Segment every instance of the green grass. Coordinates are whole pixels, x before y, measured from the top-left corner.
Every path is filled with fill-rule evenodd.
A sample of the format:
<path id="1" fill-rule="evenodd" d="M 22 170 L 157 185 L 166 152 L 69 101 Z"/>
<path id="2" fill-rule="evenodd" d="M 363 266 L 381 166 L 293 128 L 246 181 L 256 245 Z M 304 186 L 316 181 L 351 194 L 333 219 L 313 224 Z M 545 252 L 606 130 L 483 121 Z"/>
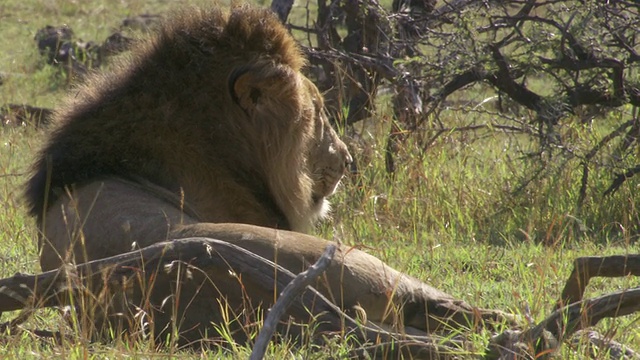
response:
<path id="1" fill-rule="evenodd" d="M 317 235 L 360 247 L 398 269 L 478 306 L 503 309 L 521 314 L 527 310 L 536 322 L 549 314 L 571 270 L 572 260 L 579 256 L 639 253 L 637 242 L 639 218 L 636 179 L 631 179 L 611 197 L 600 196 L 611 180 L 611 169 L 603 167 L 592 170 L 587 200 L 581 209 L 576 208 L 581 170 L 575 161 L 551 164 L 553 172 L 519 193 L 512 193 L 531 170 L 531 165 L 519 159 L 519 154 L 535 148 L 530 139 L 498 132 L 454 133 L 440 137 L 423 156 L 412 139 L 398 156 L 399 170 L 393 179 L 384 172 L 384 147 L 390 121 L 388 105 L 382 98 L 377 116 L 345 132 L 345 137 L 359 164 L 360 173 L 346 178 L 340 192 L 333 197 L 333 218 L 317 227 Z M 69 88 L 66 78 L 39 59 L 33 38 L 37 30 L 46 25 L 68 24 L 82 39 L 102 41 L 126 16 L 143 13 L 164 14 L 172 7 L 180 7 L 189 1 L 28 1 L 6 0 L 0 7 L 0 69 L 4 81 L 0 88 L 0 102 L 54 107 Z M 17 272 L 38 272 L 36 230 L 21 200 L 21 189 L 31 162 L 45 134 L 26 128 L 0 128 L 0 253 L 0 276 L 7 277 Z M 0 358 L 149 358 L 173 356 L 183 358 L 216 358 L 228 353 L 212 351 L 205 354 L 171 349 L 158 351 L 149 343 L 88 344 L 71 332 L 59 315 L 52 311 L 40 311 L 24 327 L 28 329 L 41 328 L 64 331 L 74 339 L 57 345 L 36 338 L 28 332 L 0 335 Z M 598 327 L 599 331 L 633 348 L 640 349 L 640 331 L 637 325 L 638 315 L 604 321 Z M 332 353 L 337 358 L 346 351 L 341 344 L 333 344 L 319 353 L 307 348 L 296 350 L 285 344 L 269 348 L 269 358 L 322 358 Z M 442 112 L 442 116 L 450 126 L 487 122 L 492 115 L 463 109 Z M 576 136 L 585 148 L 595 145 L 610 130 L 604 121 L 599 128 L 563 128 L 564 134 Z M 638 279 L 627 277 L 614 280 L 594 280 L 588 289 L 587 297 L 636 286 Z M 580 358 L 581 347 L 574 353 L 565 345 L 560 358 Z M 239 345 L 230 357 L 245 358 L 251 349 Z M 472 102 L 479 103 L 487 96 L 478 88 L 475 96 L 467 95 Z M 305 14 L 304 2 L 296 6 L 295 14 Z M 3 322 L 17 314 L 3 314 Z M 478 348 L 488 340 L 480 338 Z"/>

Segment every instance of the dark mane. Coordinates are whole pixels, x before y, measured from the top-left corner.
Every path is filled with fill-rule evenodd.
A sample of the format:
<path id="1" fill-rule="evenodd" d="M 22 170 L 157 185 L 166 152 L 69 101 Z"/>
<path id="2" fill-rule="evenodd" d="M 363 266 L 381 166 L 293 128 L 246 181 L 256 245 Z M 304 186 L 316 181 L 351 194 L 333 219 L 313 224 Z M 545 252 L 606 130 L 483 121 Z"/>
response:
<path id="1" fill-rule="evenodd" d="M 169 158 L 178 156 L 170 152 L 178 148 L 184 158 L 223 163 L 227 154 L 246 163 L 232 164 L 242 169 L 256 169 L 255 156 L 251 156 L 253 145 L 244 142 L 233 127 L 220 128 L 211 114 L 227 114 L 233 112 L 221 99 L 230 100 L 227 81 L 232 66 L 253 61 L 259 57 L 271 59 L 275 64 L 284 64 L 298 72 L 305 63 L 294 41 L 283 28 L 276 17 L 267 10 L 242 7 L 233 10 L 228 14 L 216 9 L 188 9 L 164 24 L 151 39 L 141 42 L 128 58 L 119 63 L 110 73 L 91 75 L 83 85 L 79 86 L 54 116 L 55 127 L 32 169 L 32 175 L 26 184 L 25 195 L 30 214 L 41 220 L 42 214 L 69 188 L 82 185 L 101 178 L 118 177 L 134 180 L 141 178 L 172 191 L 178 191 L 181 185 L 169 166 Z M 223 139 L 237 139 L 232 150 L 216 145 Z M 193 141 L 192 135 L 202 133 L 207 135 Z M 260 187 L 264 193 L 269 191 L 267 185 Z M 268 198 L 268 194 L 258 194 L 263 198 Z M 213 159 L 207 152 L 217 154 Z M 259 22 L 262 26 L 251 26 Z"/>

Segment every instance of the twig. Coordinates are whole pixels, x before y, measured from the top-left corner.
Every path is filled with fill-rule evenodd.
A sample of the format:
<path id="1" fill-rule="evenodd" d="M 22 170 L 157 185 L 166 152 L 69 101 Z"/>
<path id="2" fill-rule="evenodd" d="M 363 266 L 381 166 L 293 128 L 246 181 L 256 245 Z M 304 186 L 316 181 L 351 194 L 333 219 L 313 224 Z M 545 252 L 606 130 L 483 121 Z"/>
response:
<path id="1" fill-rule="evenodd" d="M 627 179 L 632 177 L 640 172 L 640 165 L 628 169 L 623 173 L 617 173 L 615 178 L 610 186 L 602 195 L 606 196 L 613 193 L 618 190 L 618 189 Z"/>
<path id="2" fill-rule="evenodd" d="M 541 353 L 551 352 L 558 347 L 562 341 L 582 329 L 596 325 L 602 319 L 624 316 L 640 311 L 640 287 L 629 289 L 587 300 L 582 300 L 583 293 L 591 278 L 596 276 L 609 277 L 618 277 L 632 275 L 640 276 L 640 255 L 621 255 L 602 257 L 582 257 L 575 260 L 573 269 L 554 312 L 539 324 L 525 331 L 507 331 L 493 338 L 490 344 L 487 359 L 499 359 L 508 354 L 512 356 L 525 356 L 534 348 L 536 357 Z"/>
<path id="3" fill-rule="evenodd" d="M 640 354 L 639 354 L 628 347 L 602 335 L 596 331 L 590 330 L 589 331 L 585 330 L 576 335 L 571 341 L 575 344 L 579 344 L 581 340 L 586 338 L 590 352 L 597 354 L 603 352 L 599 349 L 606 348 L 604 353 L 608 353 L 610 359 L 631 360 L 636 360 L 640 359 Z"/>
<path id="4" fill-rule="evenodd" d="M 335 244 L 329 244 L 326 248 L 322 256 L 311 266 L 305 271 L 297 275 L 285 288 L 282 292 L 279 298 L 271 309 L 257 338 L 249 359 L 254 360 L 262 359 L 266 351 L 268 345 L 276 330 L 277 324 L 298 295 L 324 272 L 330 264 L 335 254 L 337 248 Z"/>
<path id="5" fill-rule="evenodd" d="M 506 133 L 510 132 L 517 133 L 531 133 L 526 129 L 521 127 L 515 126 L 496 124 L 480 124 L 476 125 L 462 126 L 457 127 L 445 128 L 438 129 L 435 134 L 426 141 L 424 143 L 422 146 L 422 153 L 425 153 L 435 142 L 439 137 L 446 133 L 449 134 L 456 132 L 461 132 L 481 130 L 485 129 L 492 130 L 498 130 L 502 131 Z"/>
<path id="6" fill-rule="evenodd" d="M 581 257 L 574 260 L 574 268 L 566 283 L 562 293 L 561 298 L 556 306 L 556 309 L 577 301 L 581 301 L 584 292 L 591 278 L 596 277 L 621 277 L 631 275 L 640 276 L 640 255 L 614 255 L 616 256 L 598 257 Z"/>

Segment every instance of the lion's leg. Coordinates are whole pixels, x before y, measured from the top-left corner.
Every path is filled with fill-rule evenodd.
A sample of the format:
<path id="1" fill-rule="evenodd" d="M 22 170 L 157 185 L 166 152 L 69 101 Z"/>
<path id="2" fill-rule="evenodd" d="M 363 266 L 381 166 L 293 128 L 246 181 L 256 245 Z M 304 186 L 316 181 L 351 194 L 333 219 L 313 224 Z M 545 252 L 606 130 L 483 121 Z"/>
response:
<path id="1" fill-rule="evenodd" d="M 340 246 L 331 265 L 326 272 L 324 278 L 314 287 L 350 315 L 359 315 L 363 309 L 369 321 L 396 327 L 398 332 L 413 328 L 426 332 L 464 327 L 482 326 L 485 320 L 496 321 L 508 321 L 509 317 L 498 311 L 474 308 L 469 304 L 390 267 L 380 260 L 362 251 L 344 246 Z M 222 240 L 235 244 L 278 264 L 294 273 L 300 273 L 320 257 L 329 241 L 303 234 L 239 224 L 212 224 L 201 223 L 179 227 L 170 234 L 171 238 L 206 237 Z"/>

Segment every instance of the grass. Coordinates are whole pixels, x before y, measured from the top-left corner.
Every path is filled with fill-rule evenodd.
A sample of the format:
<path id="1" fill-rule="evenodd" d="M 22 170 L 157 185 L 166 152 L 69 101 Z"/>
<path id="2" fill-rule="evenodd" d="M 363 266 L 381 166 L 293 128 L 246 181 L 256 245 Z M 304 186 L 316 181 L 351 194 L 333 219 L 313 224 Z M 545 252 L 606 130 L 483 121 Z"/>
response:
<path id="1" fill-rule="evenodd" d="M 417 151 L 418 145 L 410 140 L 398 156 L 399 170 L 392 179 L 384 171 L 385 137 L 391 120 L 387 102 L 382 98 L 376 119 L 369 119 L 344 134 L 358 162 L 360 172 L 349 177 L 333 200 L 333 218 L 317 227 L 317 235 L 363 248 L 396 268 L 475 305 L 529 314 L 534 321 L 540 321 L 550 312 L 571 270 L 572 260 L 578 256 L 638 253 L 638 218 L 637 179 L 631 179 L 612 197 L 599 196 L 610 182 L 610 169 L 604 167 L 592 172 L 588 199 L 581 209 L 576 208 L 581 169 L 573 162 L 563 163 L 560 156 L 550 165 L 555 171 L 514 196 L 514 190 L 531 169 L 531 164 L 517 158 L 535 147 L 528 139 L 495 131 L 476 133 L 452 133 L 439 138 L 424 155 Z M 162 14 L 189 1 L 142 0 L 128 1 L 63 1 L 7 0 L 0 7 L 0 68 L 3 80 L 0 90 L 0 103 L 24 103 L 52 108 L 69 89 L 64 76 L 39 58 L 33 40 L 36 30 L 46 25 L 68 24 L 80 38 L 101 41 L 127 16 L 145 13 Z M 38 273 L 35 227 L 21 200 L 21 187 L 26 178 L 30 163 L 46 134 L 27 128 L 0 128 L 0 250 L 0 276 L 6 277 L 18 272 Z M 213 351 L 204 353 L 168 349 L 157 351 L 149 342 L 88 344 L 79 336 L 58 346 L 38 339 L 28 332 L 0 336 L 0 358 L 152 358 L 156 357 L 217 358 L 227 353 Z M 637 325 L 638 315 L 603 321 L 597 329 L 612 339 L 640 349 L 640 330 Z M 319 353 L 311 348 L 295 349 L 286 344 L 270 347 L 269 358 L 320 358 L 344 355 L 344 346 L 336 342 Z M 636 286 L 636 279 L 628 277 L 620 279 L 594 280 L 586 293 L 591 296 Z M 69 331 L 57 312 L 41 311 L 25 327 Z M 442 112 L 448 123 L 459 125 L 488 121 L 490 115 L 463 109 Z M 604 120 L 599 128 L 565 128 L 567 134 L 574 134 L 585 147 L 595 144 L 609 129 Z M 572 350 L 565 345 L 559 358 L 578 359 L 586 351 L 583 345 Z M 245 358 L 251 352 L 247 346 L 237 346 L 230 357 Z M 480 90 L 468 98 L 478 103 L 487 96 Z M 303 15 L 305 3 L 301 3 L 294 11 Z M 4 321 L 17 314 L 3 314 Z M 478 348 L 488 340 L 480 338 Z"/>

